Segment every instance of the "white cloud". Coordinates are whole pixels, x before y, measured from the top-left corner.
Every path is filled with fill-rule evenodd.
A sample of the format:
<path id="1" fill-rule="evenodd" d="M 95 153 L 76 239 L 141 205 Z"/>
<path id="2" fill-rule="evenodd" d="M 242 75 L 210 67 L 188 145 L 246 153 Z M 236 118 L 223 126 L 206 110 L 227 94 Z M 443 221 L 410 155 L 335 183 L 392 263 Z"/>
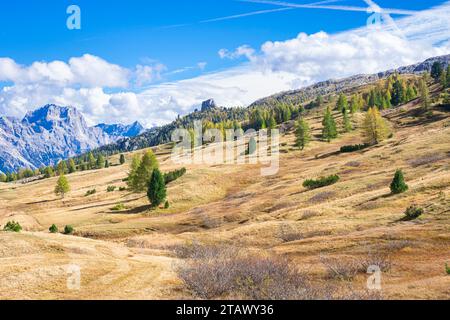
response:
<path id="1" fill-rule="evenodd" d="M 232 59 L 237 59 L 243 57 L 248 58 L 246 59 L 252 60 L 255 50 L 249 46 L 247 45 L 243 45 L 233 50 L 235 51 L 231 52 L 227 49 L 220 49 L 218 53 L 220 57 L 220 58 L 225 59 L 223 58 Z"/>
<path id="2" fill-rule="evenodd" d="M 0 81 L 5 81 L 12 82 L 16 84 L 26 84 L 47 83 L 48 85 L 61 86 L 78 85 L 88 87 L 126 87 L 128 84 L 128 80 L 130 73 L 127 69 L 108 62 L 98 57 L 88 54 L 86 54 L 81 57 L 75 57 L 70 59 L 68 63 L 60 61 L 46 62 L 35 62 L 29 66 L 20 65 L 10 58 L 0 58 Z"/>
<path id="3" fill-rule="evenodd" d="M 448 18 L 450 14 L 450 4 L 426 11 L 396 21 L 396 29 L 389 25 L 380 29 L 362 28 L 333 35 L 322 32 L 310 35 L 301 32 L 296 38 L 285 41 L 267 41 L 257 50 L 245 45 L 231 51 L 224 49 L 218 53 L 223 58 L 247 58 L 247 62 L 231 69 L 199 76 L 191 79 L 155 85 L 139 91 L 129 89 L 130 83 L 143 86 L 158 78 L 165 67 L 154 61 L 150 61 L 131 70 L 112 64 L 98 57 L 90 55 L 70 59 L 68 63 L 59 61 L 34 63 L 29 66 L 23 66 L 8 58 L 0 58 L 0 81 L 13 82 L 0 90 L 0 115 L 23 116 L 25 112 L 48 103 L 75 106 L 83 112 L 90 124 L 101 122 L 114 123 L 118 122 L 129 123 L 138 120 L 149 126 L 164 124 L 172 120 L 179 114 L 185 114 L 200 106 L 201 101 L 213 97 L 219 105 L 230 106 L 246 105 L 259 98 L 281 91 L 293 89 L 331 78 L 338 78 L 360 73 L 371 73 L 417 62 L 432 56 L 450 53 L 449 37 L 450 29 Z M 118 88 L 122 91 L 107 92 L 110 87 Z M 207 64 L 199 63 L 195 68 L 202 69 Z"/>

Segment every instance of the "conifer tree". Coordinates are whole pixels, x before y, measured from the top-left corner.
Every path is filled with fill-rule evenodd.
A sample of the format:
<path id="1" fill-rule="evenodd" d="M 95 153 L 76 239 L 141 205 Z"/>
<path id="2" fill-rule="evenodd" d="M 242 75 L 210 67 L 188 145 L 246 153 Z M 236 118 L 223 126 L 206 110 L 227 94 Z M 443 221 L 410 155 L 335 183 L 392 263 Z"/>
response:
<path id="1" fill-rule="evenodd" d="M 325 113 L 322 123 L 323 127 L 322 134 L 323 140 L 329 142 L 337 137 L 337 129 L 336 124 L 331 112 L 331 109 L 328 107 Z"/>
<path id="2" fill-rule="evenodd" d="M 148 183 L 147 196 L 153 207 L 158 207 L 162 203 L 163 203 L 166 198 L 167 194 L 166 187 L 163 175 L 159 169 L 155 168 L 152 173 L 150 180 Z"/>
<path id="3" fill-rule="evenodd" d="M 349 116 L 347 109 L 344 109 L 343 114 L 343 124 L 344 130 L 345 132 L 349 132 L 353 130 L 353 127 L 351 122 Z"/>
<path id="4" fill-rule="evenodd" d="M 101 169 L 105 167 L 105 159 L 103 155 L 101 154 L 100 153 L 97 157 L 96 163 L 96 167 L 97 169 Z"/>
<path id="5" fill-rule="evenodd" d="M 91 151 L 88 155 L 88 169 L 93 170 L 91 169 L 95 169 L 96 165 L 96 160 L 93 154 L 92 153 Z"/>
<path id="6" fill-rule="evenodd" d="M 125 162 L 126 161 L 125 158 L 124 154 L 121 154 L 120 156 L 120 160 L 119 160 L 121 165 L 123 165 Z"/>
<path id="7" fill-rule="evenodd" d="M 76 167 L 75 163 L 73 159 L 69 159 L 68 162 L 68 172 L 71 173 L 77 172 L 76 171 Z"/>
<path id="8" fill-rule="evenodd" d="M 427 87 L 426 83 L 424 79 L 421 79 L 419 83 L 420 99 L 422 106 L 425 110 L 428 110 L 430 106 L 430 102 L 428 86 Z"/>
<path id="9" fill-rule="evenodd" d="M 133 188 L 133 191 L 138 192 L 144 192 L 152 175 L 153 170 L 159 167 L 156 157 L 153 152 L 149 149 L 143 156 L 139 166 L 136 172 L 135 180 Z"/>
<path id="10" fill-rule="evenodd" d="M 311 138 L 310 128 L 307 122 L 302 118 L 296 123 L 295 136 L 296 136 L 295 145 L 301 149 L 302 150 L 306 147 L 309 142 L 310 142 Z"/>
<path id="11" fill-rule="evenodd" d="M 369 108 L 369 109 L 364 120 L 363 127 L 364 131 L 363 134 L 365 139 L 367 143 L 372 144 L 376 144 L 386 139 L 389 134 L 389 130 L 387 125 L 384 119 L 382 118 L 380 113 L 377 108 Z"/>
<path id="12" fill-rule="evenodd" d="M 134 191 L 138 190 L 137 189 L 137 171 L 141 163 L 141 159 L 140 159 L 139 155 L 134 155 L 131 162 L 130 166 L 130 170 L 128 174 L 128 179 L 127 184 L 130 189 Z"/>
<path id="13" fill-rule="evenodd" d="M 63 175 L 67 173 L 68 171 L 67 165 L 65 161 L 60 161 L 57 166 L 57 171 L 58 175 Z"/>
<path id="14" fill-rule="evenodd" d="M 392 183 L 391 183 L 390 187 L 392 194 L 399 194 L 407 191 L 408 189 L 408 185 L 405 183 L 403 174 L 402 170 L 397 170 L 394 176 Z"/>
<path id="15" fill-rule="evenodd" d="M 342 110 L 347 110 L 348 106 L 348 103 L 347 98 L 342 92 L 339 96 L 336 107 L 336 109 L 342 112 L 345 112 Z"/>
<path id="16" fill-rule="evenodd" d="M 66 194 L 70 191 L 70 186 L 68 181 L 64 174 L 61 174 L 57 181 L 57 183 L 54 191 L 57 196 L 62 196 L 60 197 L 64 198 Z"/>

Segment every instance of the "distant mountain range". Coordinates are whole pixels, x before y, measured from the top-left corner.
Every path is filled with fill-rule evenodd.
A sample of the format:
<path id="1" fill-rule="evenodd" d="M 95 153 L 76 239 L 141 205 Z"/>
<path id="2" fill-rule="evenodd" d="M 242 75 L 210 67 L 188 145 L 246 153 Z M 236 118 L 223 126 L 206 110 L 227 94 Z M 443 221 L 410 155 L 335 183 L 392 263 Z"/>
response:
<path id="1" fill-rule="evenodd" d="M 60 160 L 75 156 L 104 145 L 112 143 L 120 139 L 133 137 L 144 132 L 144 128 L 137 121 L 129 126 L 121 125 L 109 125 L 103 124 L 93 127 L 88 126 L 82 114 L 76 109 L 72 107 L 63 107 L 51 104 L 27 113 L 22 120 L 11 117 L 0 117 L 0 172 L 10 172 L 25 167 L 33 169 L 56 163 Z"/>

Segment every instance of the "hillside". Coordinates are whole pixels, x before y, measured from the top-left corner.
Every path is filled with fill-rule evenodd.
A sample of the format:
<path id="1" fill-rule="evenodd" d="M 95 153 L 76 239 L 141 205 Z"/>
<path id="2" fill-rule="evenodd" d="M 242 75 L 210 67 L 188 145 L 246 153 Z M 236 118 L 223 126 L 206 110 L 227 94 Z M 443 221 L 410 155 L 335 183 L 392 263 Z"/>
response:
<path id="1" fill-rule="evenodd" d="M 25 184 L 16 183 L 0 184 L 0 226 L 11 220 L 19 221 L 25 230 L 18 234 L 0 232 L 0 298 L 151 299 L 192 298 L 202 297 L 183 282 L 179 268 L 189 263 L 189 250 L 202 251 L 197 245 L 238 248 L 244 252 L 272 257 L 285 257 L 319 288 L 321 298 L 362 298 L 368 275 L 360 270 L 347 278 L 329 277 L 330 265 L 348 271 L 352 262 L 377 260 L 389 266 L 383 270 L 381 297 L 385 299 L 449 299 L 450 278 L 445 271 L 445 264 L 450 262 L 450 168 L 449 164 L 450 118 L 448 107 L 436 105 L 431 116 L 426 114 L 416 100 L 404 105 L 384 111 L 384 115 L 394 130 L 394 135 L 380 144 L 352 153 L 339 153 L 340 146 L 361 143 L 361 127 L 362 113 L 356 113 L 352 120 L 355 130 L 327 143 L 320 140 L 323 110 L 329 105 L 334 107 L 334 99 L 320 107 L 309 110 L 305 117 L 312 127 L 313 142 L 303 151 L 295 148 L 293 132 L 288 130 L 281 138 L 280 169 L 277 175 L 265 177 L 260 175 L 260 165 L 187 165 L 187 174 L 168 186 L 169 209 L 150 210 L 146 194 L 134 194 L 127 191 L 106 192 L 108 186 L 124 186 L 132 155 L 144 150 L 126 153 L 126 165 L 120 166 L 118 154 L 110 158 L 112 166 L 107 169 L 79 172 L 67 176 L 73 189 L 64 200 L 52 194 L 57 177 Z M 338 173 L 341 179 L 337 184 L 313 190 L 302 187 L 303 180 Z M 395 171 L 402 168 L 410 190 L 400 195 L 390 195 L 389 186 Z M 170 158 L 171 145 L 161 145 L 153 148 L 164 172 L 179 168 Z M 68 269 L 72 264 L 81 267 L 81 286 L 79 290 L 67 290 Z M 423 207 L 426 213 L 414 221 L 403 221 L 405 209 L 413 204 Z M 54 223 L 61 229 L 69 223 L 75 227 L 75 236 L 49 234 L 47 230 Z M 348 90 L 352 93 L 370 89 L 363 85 Z M 342 121 L 342 112 L 333 111 L 340 128 Z M 223 293 L 213 298 L 243 296 L 231 293 Z M 124 205 L 123 210 L 113 212 L 112 207 L 120 203 Z M 86 191 L 96 189 L 98 193 L 86 197 Z M 435 85 L 431 91 L 433 98 L 439 93 Z"/>

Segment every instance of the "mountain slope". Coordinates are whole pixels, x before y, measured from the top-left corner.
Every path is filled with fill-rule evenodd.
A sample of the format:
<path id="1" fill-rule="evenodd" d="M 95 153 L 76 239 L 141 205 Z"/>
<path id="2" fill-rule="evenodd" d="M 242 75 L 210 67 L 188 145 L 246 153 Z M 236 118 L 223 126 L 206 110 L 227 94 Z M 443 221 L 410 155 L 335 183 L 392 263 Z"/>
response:
<path id="1" fill-rule="evenodd" d="M 112 137 L 119 138 L 133 137 L 141 134 L 145 132 L 145 128 L 137 121 L 129 125 L 115 124 L 108 125 L 110 124 L 99 124 L 95 127 L 100 129 L 107 134 Z"/>
<path id="2" fill-rule="evenodd" d="M 17 169 L 21 167 L 26 167 L 34 169 L 87 151 L 115 141 L 99 128 L 92 128 L 88 126 L 82 114 L 72 107 L 61 107 L 54 105 L 47 105 L 39 109 L 28 113 L 22 120 L 6 117 L 0 118 L 0 171 L 9 172 Z"/>
<path id="3" fill-rule="evenodd" d="M 256 101 L 246 108 L 217 108 L 213 100 L 207 100 L 202 103 L 202 111 L 195 111 L 168 124 L 161 127 L 153 128 L 138 136 L 119 140 L 111 145 L 101 147 L 98 151 L 103 152 L 116 151 L 118 150 L 122 152 L 131 151 L 169 142 L 174 129 L 191 125 L 194 120 L 208 120 L 213 122 L 227 120 L 236 120 L 243 121 L 248 115 L 248 111 L 257 106 L 265 106 L 270 108 L 278 103 L 289 104 L 304 104 L 314 99 L 319 95 L 324 96 L 352 90 L 360 86 L 372 83 L 385 78 L 395 73 L 404 74 L 418 74 L 426 71 L 430 71 L 433 63 L 438 61 L 445 67 L 450 63 L 450 54 L 445 56 L 433 57 L 416 64 L 370 75 L 357 75 L 338 80 L 328 80 L 297 90 L 283 92 Z M 209 108 L 211 104 L 215 107 Z"/>

